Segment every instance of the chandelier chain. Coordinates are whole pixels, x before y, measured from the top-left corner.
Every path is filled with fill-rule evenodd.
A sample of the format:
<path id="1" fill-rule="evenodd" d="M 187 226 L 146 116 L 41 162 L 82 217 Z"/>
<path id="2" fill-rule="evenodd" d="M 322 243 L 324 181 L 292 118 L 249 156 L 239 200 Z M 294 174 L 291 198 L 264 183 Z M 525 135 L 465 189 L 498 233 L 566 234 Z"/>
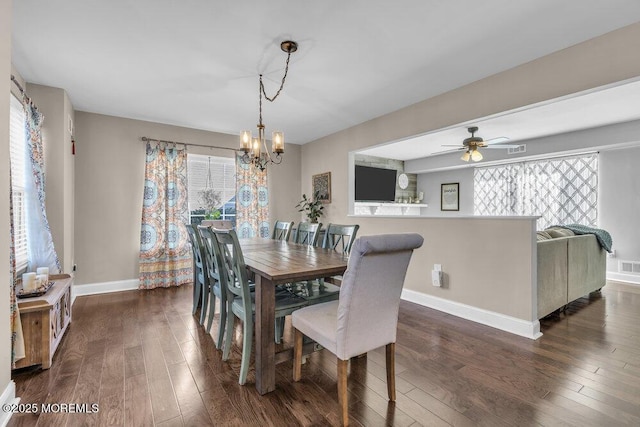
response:
<path id="1" fill-rule="evenodd" d="M 264 85 L 262 81 L 262 73 L 260 76 L 260 89 L 265 98 L 269 101 L 272 102 L 278 97 L 282 90 L 283 89 L 288 72 L 289 64 L 291 54 L 290 50 L 287 55 L 286 63 L 285 67 L 285 71 L 281 81 L 281 84 L 275 95 L 273 97 L 269 97 L 266 93 Z"/>
<path id="2" fill-rule="evenodd" d="M 292 52 L 288 52 L 285 67 L 285 71 L 281 81 L 281 85 L 273 97 L 269 97 L 266 93 L 264 84 L 263 83 L 263 74 L 259 74 L 259 124 L 262 125 L 262 97 L 263 97 L 270 102 L 273 102 L 279 95 L 283 89 L 288 72 L 290 57 Z"/>

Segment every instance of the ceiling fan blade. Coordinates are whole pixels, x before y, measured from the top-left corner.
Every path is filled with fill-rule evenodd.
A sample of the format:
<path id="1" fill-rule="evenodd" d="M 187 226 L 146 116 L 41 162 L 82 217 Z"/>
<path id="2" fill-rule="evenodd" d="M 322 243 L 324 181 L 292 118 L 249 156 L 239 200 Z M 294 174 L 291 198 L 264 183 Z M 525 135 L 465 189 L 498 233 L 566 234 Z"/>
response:
<path id="1" fill-rule="evenodd" d="M 483 149 L 487 148 L 488 149 L 497 149 L 516 148 L 520 146 L 521 145 L 513 144 L 501 144 L 499 145 L 487 145 L 482 147 Z"/>
<path id="2" fill-rule="evenodd" d="M 447 154 L 457 152 L 464 149 L 465 148 L 459 148 L 457 149 L 453 149 L 436 152 L 432 153 L 431 156 L 434 156 L 443 154 Z"/>
<path id="3" fill-rule="evenodd" d="M 484 140 L 484 145 L 488 145 L 497 144 L 508 141 L 510 139 L 507 137 L 505 137 L 501 136 L 503 137 L 498 137 L 489 139 L 485 141 Z"/>
<path id="4" fill-rule="evenodd" d="M 443 145 L 440 146 L 444 147 L 457 147 L 464 148 L 459 144 L 447 144 Z"/>

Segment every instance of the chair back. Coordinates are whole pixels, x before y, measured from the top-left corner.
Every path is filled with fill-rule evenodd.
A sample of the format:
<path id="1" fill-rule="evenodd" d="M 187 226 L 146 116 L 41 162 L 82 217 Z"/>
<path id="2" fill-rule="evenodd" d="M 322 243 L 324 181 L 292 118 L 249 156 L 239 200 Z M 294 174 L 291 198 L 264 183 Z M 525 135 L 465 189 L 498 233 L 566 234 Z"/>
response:
<path id="1" fill-rule="evenodd" d="M 241 297 L 245 313 L 251 313 L 252 311 L 249 284 L 247 270 L 241 248 L 235 230 L 222 230 L 214 229 L 213 233 L 216 245 L 212 248 L 218 251 L 219 258 L 222 264 L 219 273 L 221 286 L 225 287 L 229 297 L 233 295 Z"/>
<path id="2" fill-rule="evenodd" d="M 354 243 L 340 289 L 338 311 L 336 345 L 338 358 L 344 360 L 396 341 L 397 324 L 400 298 L 406 273 L 413 250 L 422 246 L 424 237 L 414 233 L 368 236 L 358 238 Z"/>
<path id="3" fill-rule="evenodd" d="M 322 223 L 302 222 L 298 224 L 297 231 L 295 235 L 295 243 L 304 244 L 311 246 L 316 246 L 318 241 L 319 236 Z"/>
<path id="4" fill-rule="evenodd" d="M 201 238 L 196 225 L 190 224 L 185 224 L 191 243 L 192 250 L 194 262 L 194 275 L 200 283 L 208 283 L 208 281 L 204 282 L 207 278 L 205 271 L 206 268 L 204 262 L 204 249 L 202 243 Z"/>
<path id="5" fill-rule="evenodd" d="M 209 278 L 219 282 L 220 278 L 219 272 L 220 270 L 221 261 L 218 254 L 214 250 L 214 242 L 215 238 L 212 230 L 210 227 L 201 225 L 197 227 L 200 234 L 202 245 L 204 249 L 204 254 L 205 266 L 209 276 Z"/>
<path id="6" fill-rule="evenodd" d="M 288 241 L 293 227 L 294 222 L 275 221 L 274 227 L 272 235 L 272 239 L 277 240 L 281 240 Z"/>
<path id="7" fill-rule="evenodd" d="M 327 227 L 324 237 L 322 247 L 328 249 L 332 249 L 340 252 L 345 255 L 349 254 L 359 228 L 359 225 L 348 225 L 332 224 L 330 223 Z"/>

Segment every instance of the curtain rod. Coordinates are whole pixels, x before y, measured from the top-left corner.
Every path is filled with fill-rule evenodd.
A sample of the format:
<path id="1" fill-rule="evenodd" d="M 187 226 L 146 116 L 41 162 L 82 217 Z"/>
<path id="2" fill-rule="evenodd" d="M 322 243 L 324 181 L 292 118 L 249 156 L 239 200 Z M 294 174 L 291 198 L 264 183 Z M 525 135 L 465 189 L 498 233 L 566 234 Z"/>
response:
<path id="1" fill-rule="evenodd" d="M 18 89 L 19 91 L 27 102 L 31 105 L 37 110 L 37 108 L 31 99 L 27 94 L 25 90 L 21 85 L 17 79 L 13 74 L 10 74 L 10 79 Z"/>
<path id="2" fill-rule="evenodd" d="M 144 136 L 140 138 L 142 142 L 155 142 L 173 144 L 180 144 L 188 146 L 194 146 L 207 148 L 218 149 L 228 150 L 235 151 L 241 151 L 238 149 L 226 147 L 216 146 L 192 143 L 188 143 L 176 141 L 162 140 L 151 138 Z"/>

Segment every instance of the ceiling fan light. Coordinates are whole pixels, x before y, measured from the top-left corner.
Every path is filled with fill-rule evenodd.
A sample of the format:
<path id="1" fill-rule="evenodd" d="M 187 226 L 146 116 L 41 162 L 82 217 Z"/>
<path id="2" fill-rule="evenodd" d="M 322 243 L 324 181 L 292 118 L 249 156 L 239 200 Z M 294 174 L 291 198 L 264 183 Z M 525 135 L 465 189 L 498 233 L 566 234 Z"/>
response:
<path id="1" fill-rule="evenodd" d="M 471 159 L 475 162 L 477 162 L 483 159 L 483 156 L 476 148 L 471 155 Z"/>
<path id="2" fill-rule="evenodd" d="M 471 156 L 469 152 L 470 151 L 465 151 L 460 159 L 464 161 L 467 162 L 469 161 Z"/>

